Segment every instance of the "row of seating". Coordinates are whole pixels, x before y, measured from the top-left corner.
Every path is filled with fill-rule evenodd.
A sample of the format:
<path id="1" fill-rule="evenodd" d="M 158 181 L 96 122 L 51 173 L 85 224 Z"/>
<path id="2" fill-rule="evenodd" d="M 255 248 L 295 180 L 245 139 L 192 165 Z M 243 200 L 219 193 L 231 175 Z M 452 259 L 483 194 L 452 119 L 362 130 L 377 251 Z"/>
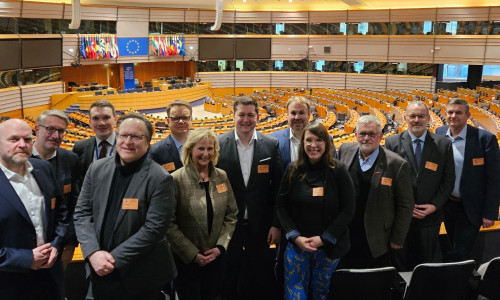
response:
<path id="1" fill-rule="evenodd" d="M 500 298 L 500 256 L 479 267 L 478 271 L 474 270 L 475 262 L 471 260 L 449 263 L 427 263 L 416 266 L 412 272 L 397 273 L 393 267 L 370 269 L 343 269 L 335 271 L 332 277 L 332 299 L 352 300 L 367 299 L 387 300 L 391 299 L 418 300 L 429 300 L 488 299 L 492 300 Z"/>

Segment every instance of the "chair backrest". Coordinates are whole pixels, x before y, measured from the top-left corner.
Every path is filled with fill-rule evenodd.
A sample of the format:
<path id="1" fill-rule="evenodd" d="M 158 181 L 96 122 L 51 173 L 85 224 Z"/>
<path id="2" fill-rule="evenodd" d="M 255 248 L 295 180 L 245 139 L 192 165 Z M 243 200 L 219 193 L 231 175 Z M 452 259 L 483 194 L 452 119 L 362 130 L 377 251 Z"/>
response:
<path id="1" fill-rule="evenodd" d="M 435 299 L 444 300 L 459 300 L 464 298 L 470 287 L 469 280 L 472 276 L 472 272 L 475 266 L 474 260 L 448 263 L 431 263 L 421 264 L 415 267 L 408 287 L 407 287 L 404 300 L 431 300 Z"/>
<path id="2" fill-rule="evenodd" d="M 500 257 L 497 257 L 489 262 L 485 273 L 480 283 L 479 288 L 479 295 L 480 295 L 489 299 L 500 299 Z"/>
<path id="3" fill-rule="evenodd" d="M 384 267 L 386 268 L 364 269 L 344 269 L 338 270 L 333 273 L 331 284 L 332 285 L 331 292 L 329 299 L 353 300 L 374 299 L 378 299 L 382 300 L 387 299 L 392 299 L 393 289 L 396 276 L 396 271 L 394 267 Z"/>

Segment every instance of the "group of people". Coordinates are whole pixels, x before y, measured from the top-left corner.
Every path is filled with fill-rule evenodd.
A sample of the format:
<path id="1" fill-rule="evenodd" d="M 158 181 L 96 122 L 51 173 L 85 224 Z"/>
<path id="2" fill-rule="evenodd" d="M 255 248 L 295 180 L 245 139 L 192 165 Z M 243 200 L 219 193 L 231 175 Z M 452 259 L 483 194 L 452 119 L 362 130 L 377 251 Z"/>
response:
<path id="1" fill-rule="evenodd" d="M 360 117 L 356 126 L 356 143 L 344 143 L 337 151 L 327 131 L 321 123 L 311 122 L 311 106 L 306 97 L 292 96 L 287 103 L 288 127 L 266 136 L 256 130 L 259 118 L 257 101 L 246 95 L 234 98 L 234 130 L 218 136 L 205 127 L 192 130 L 192 107 L 187 101 L 175 100 L 166 108 L 170 135 L 152 146 L 153 127 L 145 117 L 131 113 L 117 118 L 112 104 L 105 100 L 96 101 L 89 109 L 90 125 L 96 136 L 75 143 L 73 152 L 60 147 L 70 121 L 63 112 L 56 110 L 43 111 L 36 121 L 34 142 L 31 128 L 23 120 L 13 119 L 0 123 L 0 223 L 3 229 L 0 238 L 0 299 L 64 299 L 64 268 L 71 260 L 76 246 L 80 243 L 90 285 L 86 299 L 160 299 L 173 287 L 180 299 L 327 299 L 334 270 L 338 268 L 369 268 L 394 266 L 401 271 L 412 270 L 417 264 L 435 261 L 440 225 L 444 220 L 448 239 L 445 258 L 449 262 L 469 258 L 480 227 L 490 227 L 498 217 L 500 197 L 500 154 L 496 137 L 487 131 L 468 125 L 469 103 L 453 98 L 446 106 L 447 125 L 433 133 L 428 130 L 430 115 L 425 102 L 417 101 L 408 104 L 405 118 L 409 129 L 385 139 L 385 147 L 381 146 L 383 137 L 381 120 L 371 114 Z"/>

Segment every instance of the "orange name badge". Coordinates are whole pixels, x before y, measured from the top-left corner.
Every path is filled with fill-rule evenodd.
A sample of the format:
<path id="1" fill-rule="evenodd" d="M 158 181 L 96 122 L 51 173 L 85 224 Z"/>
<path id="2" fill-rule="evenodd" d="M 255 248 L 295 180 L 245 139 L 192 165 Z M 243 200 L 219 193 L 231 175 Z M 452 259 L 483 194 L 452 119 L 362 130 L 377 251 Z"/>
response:
<path id="1" fill-rule="evenodd" d="M 65 194 L 71 192 L 71 184 L 67 184 L 65 185 L 64 185 L 63 189 L 63 193 Z"/>
<path id="2" fill-rule="evenodd" d="M 56 198 L 55 197 L 51 199 L 51 208 L 52 210 L 55 209 L 56 203 Z"/>
<path id="3" fill-rule="evenodd" d="M 164 169 L 168 171 L 169 172 L 174 171 L 175 169 L 175 164 L 172 162 L 168 163 L 162 165 Z"/>
<path id="4" fill-rule="evenodd" d="M 138 203 L 139 199 L 135 198 L 123 198 L 122 207 L 122 209 L 127 210 L 138 210 Z"/>
<path id="5" fill-rule="evenodd" d="M 315 197 L 320 197 L 324 195 L 324 188 L 322 187 L 314 187 L 312 193 L 314 198 Z"/>
<path id="6" fill-rule="evenodd" d="M 382 177 L 381 182 L 382 185 L 388 186 L 392 186 L 392 178 L 384 177 Z"/>
<path id="7" fill-rule="evenodd" d="M 484 165 L 484 158 L 473 158 L 473 166 L 477 166 Z"/>
<path id="8" fill-rule="evenodd" d="M 224 183 L 220 184 L 219 184 L 216 186 L 218 193 L 222 193 L 227 192 L 228 189 L 227 188 L 226 184 Z"/>
<path id="9" fill-rule="evenodd" d="M 269 173 L 269 165 L 258 165 L 258 173 Z"/>
<path id="10" fill-rule="evenodd" d="M 438 165 L 438 164 L 428 161 L 427 161 L 425 165 L 425 168 L 433 171 L 437 171 Z"/>

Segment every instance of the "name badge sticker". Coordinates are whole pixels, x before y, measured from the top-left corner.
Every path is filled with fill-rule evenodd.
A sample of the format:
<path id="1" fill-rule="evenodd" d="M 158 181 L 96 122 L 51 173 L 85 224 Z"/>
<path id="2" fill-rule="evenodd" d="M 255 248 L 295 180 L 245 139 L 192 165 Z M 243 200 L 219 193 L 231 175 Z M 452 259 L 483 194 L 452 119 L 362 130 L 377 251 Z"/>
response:
<path id="1" fill-rule="evenodd" d="M 55 197 L 51 199 L 51 208 L 52 210 L 55 209 L 56 203 L 56 198 Z"/>
<path id="2" fill-rule="evenodd" d="M 269 165 L 265 164 L 267 165 L 258 165 L 258 173 L 269 173 Z"/>
<path id="3" fill-rule="evenodd" d="M 425 168 L 433 171 L 437 171 L 438 165 L 438 164 L 428 161 L 427 161 L 425 165 Z"/>
<path id="4" fill-rule="evenodd" d="M 162 165 L 164 169 L 168 171 L 169 172 L 174 171 L 175 169 L 175 164 L 172 162 L 168 163 Z"/>
<path id="5" fill-rule="evenodd" d="M 319 197 L 324 196 L 324 188 L 322 187 L 314 187 L 312 193 L 313 193 L 313 197 Z"/>
<path id="6" fill-rule="evenodd" d="M 138 210 L 138 203 L 139 199 L 137 198 L 123 198 L 122 205 L 122 209 L 125 210 Z"/>
<path id="7" fill-rule="evenodd" d="M 477 166 L 484 165 L 484 158 L 473 158 L 473 166 Z"/>
<path id="8" fill-rule="evenodd" d="M 65 185 L 64 185 L 63 189 L 63 193 L 65 194 L 71 192 L 71 186 L 72 188 L 71 184 L 67 184 Z"/>
<path id="9" fill-rule="evenodd" d="M 384 177 L 382 177 L 381 182 L 382 185 L 388 186 L 392 186 L 392 178 Z"/>
<path id="10" fill-rule="evenodd" d="M 228 191 L 226 190 L 228 190 L 226 185 L 224 184 L 226 183 L 221 183 L 223 184 L 219 184 L 216 186 L 218 193 L 223 193 Z"/>

